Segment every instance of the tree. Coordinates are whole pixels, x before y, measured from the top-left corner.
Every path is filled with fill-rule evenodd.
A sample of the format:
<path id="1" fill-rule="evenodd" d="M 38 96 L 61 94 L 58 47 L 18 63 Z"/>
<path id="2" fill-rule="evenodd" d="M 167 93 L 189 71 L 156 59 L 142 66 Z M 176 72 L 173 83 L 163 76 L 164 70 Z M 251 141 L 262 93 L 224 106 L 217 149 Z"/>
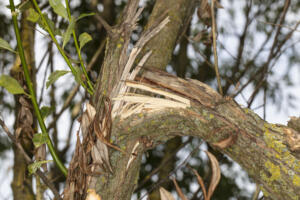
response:
<path id="1" fill-rule="evenodd" d="M 79 85 L 86 89 L 86 95 L 90 102 L 86 104 L 86 111 L 80 116 L 82 136 L 77 135 L 76 149 L 69 167 L 64 195 L 64 199 L 84 199 L 87 193 L 97 192 L 102 199 L 129 199 L 137 185 L 142 157 L 146 151 L 177 136 L 190 136 L 202 138 L 215 150 L 224 153 L 240 164 L 259 185 L 265 196 L 272 199 L 297 199 L 299 195 L 299 145 L 299 129 L 296 125 L 298 119 L 290 120 L 290 127 L 270 124 L 263 120 L 247 108 L 242 108 L 229 96 L 223 97 L 208 86 L 198 81 L 190 79 L 185 80 L 154 69 L 164 70 L 170 61 L 176 44 L 180 42 L 180 50 L 184 50 L 187 41 L 184 36 L 198 1 L 177 0 L 171 1 L 156 1 L 145 26 L 144 30 L 138 30 L 140 37 L 132 42 L 132 36 L 137 27 L 136 23 L 142 11 L 138 6 L 139 1 L 135 0 L 128 1 L 114 26 L 110 26 L 99 14 L 95 17 L 105 29 L 107 34 L 105 51 L 103 57 L 101 69 L 94 87 L 87 73 L 80 54 L 81 47 L 89 40 L 88 34 L 80 35 L 76 50 L 68 49 L 71 53 L 77 52 L 82 69 L 75 66 L 53 36 L 59 35 L 45 16 L 38 12 L 41 7 L 33 0 L 32 8 L 25 11 L 31 17 L 31 21 L 35 22 L 48 31 L 68 64 Z M 21 135 L 22 139 L 16 142 L 18 150 L 25 149 L 30 156 L 24 160 L 17 159 L 14 166 L 19 167 L 18 162 L 23 163 L 22 171 L 26 170 L 25 160 L 31 162 L 33 148 L 31 140 L 39 147 L 35 155 L 37 161 L 30 167 L 37 167 L 42 164 L 45 157 L 43 150 L 46 142 L 60 169 L 64 172 L 64 159 L 55 158 L 57 146 L 57 127 L 53 130 L 54 145 L 52 145 L 47 134 L 47 129 L 43 130 L 43 117 L 38 108 L 29 106 L 30 99 L 36 101 L 29 85 L 25 83 L 31 74 L 36 75 L 30 71 L 24 78 L 20 65 L 16 61 L 15 68 L 19 69 L 21 79 L 16 78 L 23 89 L 15 99 L 21 103 L 20 108 L 16 108 L 16 113 L 24 118 L 16 121 L 15 132 Z M 282 52 L 282 47 L 294 31 L 282 33 L 280 26 L 273 26 L 277 28 L 268 59 L 252 73 L 251 65 L 258 65 L 256 59 L 247 61 L 244 70 L 240 70 L 242 59 L 238 58 L 232 70 L 232 77 L 233 83 L 239 82 L 244 75 L 249 73 L 249 81 L 241 87 L 244 88 L 251 82 L 256 86 L 249 100 L 249 108 L 258 92 L 262 90 L 266 97 L 270 89 L 267 79 L 272 64 Z M 75 35 L 74 40 L 76 45 L 75 19 L 71 18 L 67 2 L 67 9 L 59 10 L 61 5 L 56 6 L 49 2 L 55 12 L 70 23 L 63 36 L 63 47 L 67 43 L 71 35 Z M 207 27 L 214 15 L 209 5 L 202 1 L 199 12 Z M 18 48 L 23 68 L 27 68 L 24 63 L 25 57 L 33 70 L 35 65 L 26 54 L 33 51 L 27 48 L 22 38 L 25 54 L 22 59 L 20 42 Z M 248 25 L 253 18 L 249 17 L 240 40 L 240 49 L 237 57 L 242 57 Z M 178 55 L 178 63 L 177 74 L 183 77 L 186 69 L 183 67 L 188 63 Z M 283 24 L 290 2 L 286 1 L 279 13 L 279 24 Z M 34 198 L 31 190 L 21 192 L 17 189 L 15 198 Z M 35 171 L 54 192 L 58 187 L 47 180 L 41 170 Z M 52 76 L 49 80 L 49 84 L 67 71 L 53 72 L 53 62 L 50 57 Z M 209 36 L 197 35 L 203 43 L 210 44 L 211 36 L 208 28 L 206 31 Z M 36 134 L 36 119 L 31 119 L 34 111 L 43 133 Z M 227 80 L 221 91 L 228 95 L 229 88 L 234 84 Z M 211 46 L 207 45 L 204 50 L 207 57 L 212 57 Z M 252 2 L 246 5 L 246 15 L 250 15 Z M 30 126 L 20 126 L 25 119 L 31 121 Z M 57 176 L 58 172 L 56 167 L 49 176 Z M 25 176 L 22 180 L 27 179 L 31 188 L 31 177 Z M 50 103 L 55 108 L 55 101 L 53 96 Z M 22 25 L 28 23 L 23 16 Z M 59 153 L 65 156 L 66 148 Z M 30 134 L 27 139 L 22 131 Z M 211 76 L 211 69 L 205 73 Z M 48 127 L 55 126 L 56 120 Z M 202 17 L 205 12 L 209 17 Z M 31 83 L 36 83 L 32 76 Z M 29 148 L 24 144 L 29 141 Z M 270 31 L 269 39 L 274 32 Z M 53 118 L 60 116 L 54 113 Z M 2 80 L 2 86 L 7 87 Z M 16 155 L 22 154 L 16 150 Z M 25 29 L 20 32 L 26 34 Z M 52 92 L 56 88 L 52 85 Z M 14 135 L 13 139 L 20 139 Z M 25 197 L 28 193 L 32 197 Z M 63 112 L 65 105 L 59 113 Z M 21 171 L 17 169 L 14 174 Z M 222 76 L 217 79 L 227 78 Z M 53 48 L 51 43 L 49 50 Z M 95 6 L 93 1 L 91 7 Z"/>

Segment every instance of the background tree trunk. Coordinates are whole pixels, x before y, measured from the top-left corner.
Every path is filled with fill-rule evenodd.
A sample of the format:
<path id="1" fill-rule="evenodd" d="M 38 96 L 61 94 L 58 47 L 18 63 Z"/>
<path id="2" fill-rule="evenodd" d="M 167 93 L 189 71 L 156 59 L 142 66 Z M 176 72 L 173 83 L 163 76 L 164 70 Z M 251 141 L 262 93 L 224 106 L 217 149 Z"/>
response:
<path id="1" fill-rule="evenodd" d="M 33 134 L 36 133 L 37 129 L 35 117 L 33 115 L 33 110 L 30 105 L 30 101 L 26 95 L 16 95 L 15 98 L 16 105 L 15 114 L 15 133 L 17 138 L 29 155 L 33 156 L 33 151 L 34 149 L 32 141 Z M 12 185 L 14 199 L 19 199 L 30 200 L 36 199 L 32 189 L 32 177 L 28 175 L 28 171 L 26 162 L 23 156 L 18 148 L 14 147 L 14 166 L 13 173 L 14 175 Z M 30 67 L 31 78 L 34 84 L 35 82 L 35 60 L 34 47 L 35 41 L 34 37 L 35 33 L 35 25 L 27 20 L 26 19 L 28 15 L 29 11 L 23 11 L 21 19 L 21 36 L 26 57 L 28 64 Z M 17 80 L 23 88 L 26 88 L 26 85 L 22 67 L 19 56 L 17 57 L 14 65 L 11 71 L 12 76 Z"/>

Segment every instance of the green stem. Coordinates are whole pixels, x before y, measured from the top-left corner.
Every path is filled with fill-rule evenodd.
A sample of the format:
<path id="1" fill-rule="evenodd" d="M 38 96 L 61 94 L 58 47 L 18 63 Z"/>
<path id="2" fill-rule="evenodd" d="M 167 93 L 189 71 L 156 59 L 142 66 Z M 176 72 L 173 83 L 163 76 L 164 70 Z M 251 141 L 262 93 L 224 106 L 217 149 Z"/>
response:
<path id="1" fill-rule="evenodd" d="M 76 71 L 72 65 L 71 62 L 66 55 L 64 51 L 60 46 L 57 40 L 54 35 L 54 34 L 49 26 L 37 3 L 36 0 L 32 0 L 32 1 L 42 20 L 45 25 L 46 28 L 53 42 L 54 42 L 60 53 L 63 57 L 65 61 L 70 69 L 73 75 L 76 77 L 77 72 Z M 93 91 L 90 89 L 82 82 L 81 86 L 82 85 L 90 94 L 93 94 Z"/>
<path id="2" fill-rule="evenodd" d="M 43 134 L 45 134 L 47 138 L 47 145 L 54 161 L 65 176 L 67 176 L 67 170 L 59 158 L 51 141 L 50 137 L 47 132 L 46 127 L 40 112 L 37 102 L 35 92 L 33 88 L 33 84 L 30 78 L 30 75 L 25 57 L 19 30 L 18 25 L 17 16 L 18 14 L 15 10 L 14 0 L 10 0 L 10 7 L 12 15 L 13 23 L 16 37 L 17 41 L 18 50 L 21 61 L 23 67 L 25 78 L 30 94 L 31 99 L 35 113 L 37 117 L 39 124 Z"/>
<path id="3" fill-rule="evenodd" d="M 75 28 L 72 33 L 75 45 L 79 59 L 82 69 L 87 81 L 89 87 L 94 93 L 94 89 L 88 76 L 86 69 L 84 65 L 83 60 L 81 56 L 81 52 L 79 47 L 76 35 Z M 70 9 L 68 1 L 69 0 L 65 0 L 66 7 L 68 15 L 69 21 L 71 21 L 71 16 Z"/>

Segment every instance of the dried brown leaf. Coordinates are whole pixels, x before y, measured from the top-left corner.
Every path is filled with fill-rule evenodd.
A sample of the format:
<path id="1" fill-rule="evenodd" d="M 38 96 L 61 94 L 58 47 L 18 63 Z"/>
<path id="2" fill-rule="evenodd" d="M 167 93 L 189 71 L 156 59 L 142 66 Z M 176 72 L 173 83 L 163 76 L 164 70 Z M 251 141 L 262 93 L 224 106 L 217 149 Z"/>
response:
<path id="1" fill-rule="evenodd" d="M 90 124 L 92 123 L 96 114 L 96 110 L 95 109 L 91 104 L 87 103 L 86 104 L 86 110 L 82 115 L 80 120 L 81 122 L 81 128 L 83 135 L 84 139 L 87 134 L 89 129 Z"/>
<path id="2" fill-rule="evenodd" d="M 224 7 L 216 0 L 214 0 L 215 6 L 215 7 L 219 9 L 223 9 Z"/>
<path id="3" fill-rule="evenodd" d="M 22 131 L 22 127 L 18 127 L 15 132 L 16 139 L 18 140 Z"/>
<path id="4" fill-rule="evenodd" d="M 210 200 L 211 196 L 212 198 L 213 193 L 217 186 L 220 180 L 221 176 L 221 174 L 219 164 L 217 160 L 214 155 L 207 151 L 205 151 L 210 160 L 211 163 L 212 173 L 209 189 L 208 187 L 207 198 L 207 200 Z"/>
<path id="5" fill-rule="evenodd" d="M 112 169 L 109 158 L 108 149 L 106 145 L 99 140 L 97 140 L 97 144 L 92 147 L 92 153 L 91 153 L 94 163 L 102 165 L 105 169 L 108 169 L 111 173 L 113 172 Z"/>
<path id="6" fill-rule="evenodd" d="M 194 36 L 190 38 L 191 40 L 195 42 L 199 42 L 203 39 L 204 35 L 204 32 L 200 32 L 198 33 Z"/>
<path id="7" fill-rule="evenodd" d="M 207 0 L 202 0 L 197 12 L 199 19 L 211 18 L 211 14 L 210 7 Z"/>
<path id="8" fill-rule="evenodd" d="M 94 162 L 98 164 L 103 164 L 103 162 L 102 158 L 100 154 L 100 150 L 98 149 L 96 145 L 93 145 L 91 149 L 91 155 Z"/>
<path id="9" fill-rule="evenodd" d="M 175 200 L 171 193 L 166 190 L 162 187 L 160 187 L 159 192 L 160 190 L 160 194 L 161 200 Z"/>
<path id="10" fill-rule="evenodd" d="M 86 112 L 84 112 L 81 117 L 81 123 L 80 127 L 81 125 L 81 129 L 83 136 L 84 139 L 88 133 L 89 127 L 89 120 L 88 116 Z"/>
<path id="11" fill-rule="evenodd" d="M 21 96 L 19 99 L 19 103 L 23 106 L 28 107 L 26 108 L 31 108 L 31 106 L 29 102 L 23 97 Z"/>
<path id="12" fill-rule="evenodd" d="M 200 184 L 204 198 L 204 200 L 207 200 L 207 195 L 205 186 L 203 180 L 196 170 L 194 169 L 192 169 L 193 173 L 196 175 L 198 183 Z"/>
<path id="13" fill-rule="evenodd" d="M 227 148 L 229 146 L 233 144 L 234 140 L 233 138 L 234 138 L 232 135 L 227 138 L 219 142 L 215 143 L 212 144 L 212 145 L 221 149 Z"/>
<path id="14" fill-rule="evenodd" d="M 176 190 L 179 196 L 182 200 L 187 200 L 187 199 L 184 195 L 182 191 L 178 185 L 174 177 L 172 180 L 176 188 Z"/>
<path id="15" fill-rule="evenodd" d="M 43 144 L 36 149 L 35 157 L 37 161 L 41 161 L 46 160 L 46 144 Z M 43 168 L 44 172 L 47 172 L 48 171 L 47 167 L 47 163 L 45 163 L 40 166 Z"/>
<path id="16" fill-rule="evenodd" d="M 97 120 L 94 120 L 94 131 L 98 139 L 103 143 L 112 148 L 125 154 L 126 154 L 126 152 L 118 147 L 112 144 L 106 140 L 103 133 L 101 132 L 100 127 L 100 122 L 99 124 Z"/>
<path id="17" fill-rule="evenodd" d="M 29 107 L 25 106 L 22 105 L 22 106 L 18 115 L 18 119 L 21 123 L 27 127 L 30 127 L 33 123 L 33 116 L 31 112 Z"/>
<path id="18" fill-rule="evenodd" d="M 91 104 L 87 103 L 86 104 L 86 109 L 88 116 L 90 120 L 90 122 L 93 120 L 96 114 L 96 110 L 95 109 Z"/>

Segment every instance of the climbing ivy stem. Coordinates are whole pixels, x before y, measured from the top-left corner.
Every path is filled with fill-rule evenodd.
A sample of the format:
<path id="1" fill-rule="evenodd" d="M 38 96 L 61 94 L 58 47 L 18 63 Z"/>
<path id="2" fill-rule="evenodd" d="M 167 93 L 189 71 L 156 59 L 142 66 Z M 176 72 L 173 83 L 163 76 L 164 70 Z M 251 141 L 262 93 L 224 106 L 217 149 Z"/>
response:
<path id="1" fill-rule="evenodd" d="M 81 52 L 79 47 L 78 42 L 76 35 L 75 29 L 74 28 L 72 33 L 76 49 L 80 63 L 82 69 L 86 79 L 87 83 L 91 91 L 94 92 L 94 89 L 90 80 L 87 73 L 86 68 L 83 62 L 82 55 L 81 57 Z M 71 21 L 71 14 L 68 0 L 65 0 L 65 2 L 67 10 L 69 21 Z"/>
<path id="2" fill-rule="evenodd" d="M 77 73 L 68 57 L 66 55 L 64 51 L 60 46 L 56 38 L 55 37 L 53 32 L 44 16 L 41 11 L 36 1 L 37 0 L 32 0 L 33 3 L 35 8 L 38 12 L 40 16 L 42 21 L 46 28 L 53 42 L 54 42 L 60 53 L 63 57 L 65 61 L 70 69 L 72 73 L 76 78 L 77 74 Z M 84 83 L 85 82 L 81 82 L 81 85 L 91 94 L 93 94 L 93 91 L 87 87 Z M 80 77 L 79 77 L 80 79 L 82 78 Z"/>
<path id="3" fill-rule="evenodd" d="M 15 9 L 14 1 L 10 0 L 10 7 L 12 15 L 13 22 L 17 43 L 18 51 L 23 68 L 25 77 L 25 80 L 29 90 L 31 100 L 33 105 L 34 111 L 37 117 L 38 121 L 39 124 L 43 134 L 45 134 L 47 138 L 47 145 L 54 161 L 65 176 L 67 176 L 67 170 L 59 158 L 51 141 L 50 137 L 48 133 L 43 119 L 39 108 L 37 102 L 35 92 L 33 88 L 33 84 L 31 80 L 29 71 L 28 66 L 26 61 L 19 30 L 17 18 L 18 14 Z"/>

